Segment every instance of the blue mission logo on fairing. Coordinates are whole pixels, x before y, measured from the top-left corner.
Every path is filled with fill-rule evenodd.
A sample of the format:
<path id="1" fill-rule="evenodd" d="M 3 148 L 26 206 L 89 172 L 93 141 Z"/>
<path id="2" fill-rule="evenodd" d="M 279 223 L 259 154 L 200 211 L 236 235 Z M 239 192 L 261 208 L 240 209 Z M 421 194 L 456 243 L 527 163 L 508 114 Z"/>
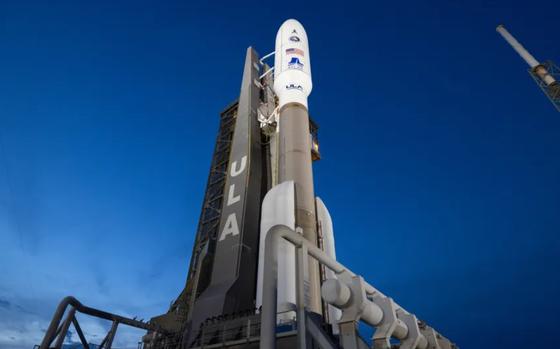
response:
<path id="1" fill-rule="evenodd" d="M 292 57 L 290 61 L 288 63 L 288 68 L 293 69 L 297 69 L 301 70 L 303 68 L 303 64 L 300 61 L 298 57 Z"/>

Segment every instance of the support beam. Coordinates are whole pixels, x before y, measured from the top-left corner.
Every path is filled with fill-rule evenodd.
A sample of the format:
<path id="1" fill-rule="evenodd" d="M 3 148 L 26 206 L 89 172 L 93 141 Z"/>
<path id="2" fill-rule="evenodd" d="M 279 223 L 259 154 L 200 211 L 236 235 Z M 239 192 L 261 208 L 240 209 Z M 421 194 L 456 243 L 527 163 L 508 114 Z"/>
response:
<path id="1" fill-rule="evenodd" d="M 408 329 L 408 333 L 405 339 L 401 340 L 399 349 L 427 349 L 427 341 L 425 337 L 421 335 L 416 316 L 412 314 L 406 314 L 402 312 L 398 312 L 397 317 L 406 325 Z"/>
<path id="2" fill-rule="evenodd" d="M 307 323 L 306 319 L 305 294 L 305 288 L 306 272 L 308 269 L 308 257 L 307 248 L 304 246 L 297 248 L 296 259 L 296 286 L 297 322 L 298 329 L 297 334 L 298 349 L 307 349 L 307 341 L 306 337 L 307 331 L 306 327 Z"/>
<path id="3" fill-rule="evenodd" d="M 105 349 L 111 349 L 117 330 L 118 326 L 119 323 L 116 321 L 114 321 L 108 335 L 107 341 L 105 345 Z"/>
<path id="4" fill-rule="evenodd" d="M 60 334 L 59 332 L 58 337 L 54 347 L 58 349 L 61 349 L 62 346 L 72 320 L 74 317 L 76 310 L 73 306 L 68 313 L 60 329 Z"/>
<path id="5" fill-rule="evenodd" d="M 357 333 L 357 323 L 354 321 L 346 321 L 344 322 L 339 322 L 340 334 L 339 333 L 340 343 L 342 348 L 349 349 L 355 349 L 359 348 L 359 339 Z"/>
<path id="6" fill-rule="evenodd" d="M 113 321 L 133 327 L 162 333 L 166 333 L 166 331 L 155 324 L 147 323 L 133 319 L 128 318 L 89 307 L 85 306 L 74 297 L 68 296 L 63 299 L 59 304 L 55 312 L 39 348 L 40 349 L 48 349 L 56 337 L 57 333 L 61 332 L 63 328 L 59 328 L 63 316 L 69 306 L 71 306 L 78 312 L 103 319 Z"/>
<path id="7" fill-rule="evenodd" d="M 74 317 L 72 321 L 75 329 L 80 339 L 82 345 L 84 349 L 89 349 L 89 344 L 88 344 L 86 339 L 80 326 L 75 316 Z"/>
<path id="8" fill-rule="evenodd" d="M 321 349 L 336 349 L 339 347 L 334 344 L 331 340 L 326 334 L 320 327 L 317 322 L 313 320 L 314 319 L 310 316 L 314 315 L 312 314 L 306 317 L 306 328 L 307 332 L 313 339 L 315 344 Z"/>

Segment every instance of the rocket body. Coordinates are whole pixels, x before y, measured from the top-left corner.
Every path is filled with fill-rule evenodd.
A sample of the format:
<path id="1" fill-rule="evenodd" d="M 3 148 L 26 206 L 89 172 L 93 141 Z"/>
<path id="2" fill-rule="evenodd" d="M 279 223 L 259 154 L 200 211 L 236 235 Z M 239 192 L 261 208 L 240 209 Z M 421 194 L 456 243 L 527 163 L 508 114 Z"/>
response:
<path id="1" fill-rule="evenodd" d="M 308 240 L 317 245 L 317 224 L 315 208 L 315 198 L 313 184 L 310 131 L 307 99 L 312 89 L 309 52 L 307 36 L 303 27 L 298 21 L 291 19 L 283 23 L 276 36 L 274 90 L 279 100 L 279 134 L 278 182 L 294 181 L 295 191 L 295 221 L 296 231 L 300 232 Z M 307 309 L 317 313 L 321 313 L 320 279 L 319 265 L 315 259 L 310 258 L 308 262 L 309 268 L 305 282 Z"/>

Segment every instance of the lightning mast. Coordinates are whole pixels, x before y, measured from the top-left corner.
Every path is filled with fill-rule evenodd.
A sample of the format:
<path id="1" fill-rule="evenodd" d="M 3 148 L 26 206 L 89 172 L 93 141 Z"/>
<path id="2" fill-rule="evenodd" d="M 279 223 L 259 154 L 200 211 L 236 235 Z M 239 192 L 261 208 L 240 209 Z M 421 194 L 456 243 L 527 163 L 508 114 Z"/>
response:
<path id="1" fill-rule="evenodd" d="M 496 30 L 512 47 L 523 59 L 529 66 L 529 73 L 539 87 L 553 104 L 558 111 L 560 111 L 560 84 L 558 81 L 560 78 L 560 69 L 553 61 L 546 61 L 541 63 L 522 46 L 507 30 L 503 25 L 499 25 Z"/>

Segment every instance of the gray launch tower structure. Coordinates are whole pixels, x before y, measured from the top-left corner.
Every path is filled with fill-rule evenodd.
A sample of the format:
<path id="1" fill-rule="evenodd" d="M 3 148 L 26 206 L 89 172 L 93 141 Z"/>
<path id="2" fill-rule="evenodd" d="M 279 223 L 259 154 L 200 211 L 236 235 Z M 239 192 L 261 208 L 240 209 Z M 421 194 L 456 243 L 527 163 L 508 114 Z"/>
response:
<path id="1" fill-rule="evenodd" d="M 152 320 L 173 327 L 183 338 L 183 333 L 231 318 L 237 318 L 243 314 L 252 315 L 256 313 L 256 293 L 261 207 L 264 196 L 279 178 L 274 172 L 275 137 L 272 133 L 276 127 L 273 113 L 275 109 L 275 97 L 271 89 L 272 75 L 261 76 L 269 67 L 260 61 L 254 48 L 248 48 L 246 56 L 239 99 L 224 109 L 220 115 L 220 123 L 208 178 L 185 288 L 171 307 L 168 313 Z M 224 229 L 239 233 L 219 240 Z M 206 338 L 198 338 L 200 345 L 206 344 Z M 313 134 L 316 143 L 316 127 L 313 123 Z M 314 151 L 314 158 L 319 159 L 318 152 Z M 254 322 L 253 328 L 259 324 Z"/>
<path id="2" fill-rule="evenodd" d="M 317 126 L 308 115 L 307 99 L 312 89 L 307 36 L 299 21 L 287 20 L 277 34 L 274 69 L 265 62 L 272 53 L 261 58 L 252 47 L 247 49 L 239 98 L 222 111 L 185 287 L 166 313 L 143 322 L 84 306 L 73 297 L 66 297 L 58 307 L 39 349 L 60 348 L 72 323 L 85 349 L 90 347 L 75 316 L 78 312 L 112 321 L 111 327 L 99 348 L 110 349 L 119 325 L 127 325 L 147 330 L 141 341 L 144 349 L 236 348 L 294 348 L 351 349 L 364 348 L 387 349 L 446 349 L 457 348 L 453 343 L 336 260 L 333 227 L 330 215 L 323 201 L 314 195 L 312 162 L 320 159 Z M 375 329 L 370 341 L 362 339 L 357 329 L 360 322 Z"/>
<path id="3" fill-rule="evenodd" d="M 167 313 L 151 320 L 171 330 L 177 335 L 171 336 L 153 333 L 146 337 L 147 347 L 166 347 L 167 343 L 179 344 L 179 337 L 183 342 L 188 336 L 191 343 L 182 343 L 183 347 L 208 346 L 218 338 L 236 338 L 240 329 L 230 323 L 253 319 L 252 324 L 241 332 L 255 336 L 259 331 L 260 321 L 256 305 L 257 283 L 257 266 L 259 246 L 261 207 L 266 193 L 286 176 L 286 170 L 281 166 L 277 127 L 278 127 L 277 99 L 272 89 L 273 75 L 270 66 L 260 60 L 257 52 L 252 48 L 247 48 L 239 99 L 228 106 L 220 113 L 220 122 L 192 254 L 186 285 Z M 319 160 L 318 127 L 311 119 L 304 119 L 306 136 L 310 141 L 310 146 L 304 145 L 310 161 Z M 229 327 L 230 333 L 220 330 L 221 326 Z M 283 326 L 295 328 L 295 322 Z M 228 239 L 219 236 L 225 231 Z M 198 329 L 200 333 L 187 336 Z"/>

